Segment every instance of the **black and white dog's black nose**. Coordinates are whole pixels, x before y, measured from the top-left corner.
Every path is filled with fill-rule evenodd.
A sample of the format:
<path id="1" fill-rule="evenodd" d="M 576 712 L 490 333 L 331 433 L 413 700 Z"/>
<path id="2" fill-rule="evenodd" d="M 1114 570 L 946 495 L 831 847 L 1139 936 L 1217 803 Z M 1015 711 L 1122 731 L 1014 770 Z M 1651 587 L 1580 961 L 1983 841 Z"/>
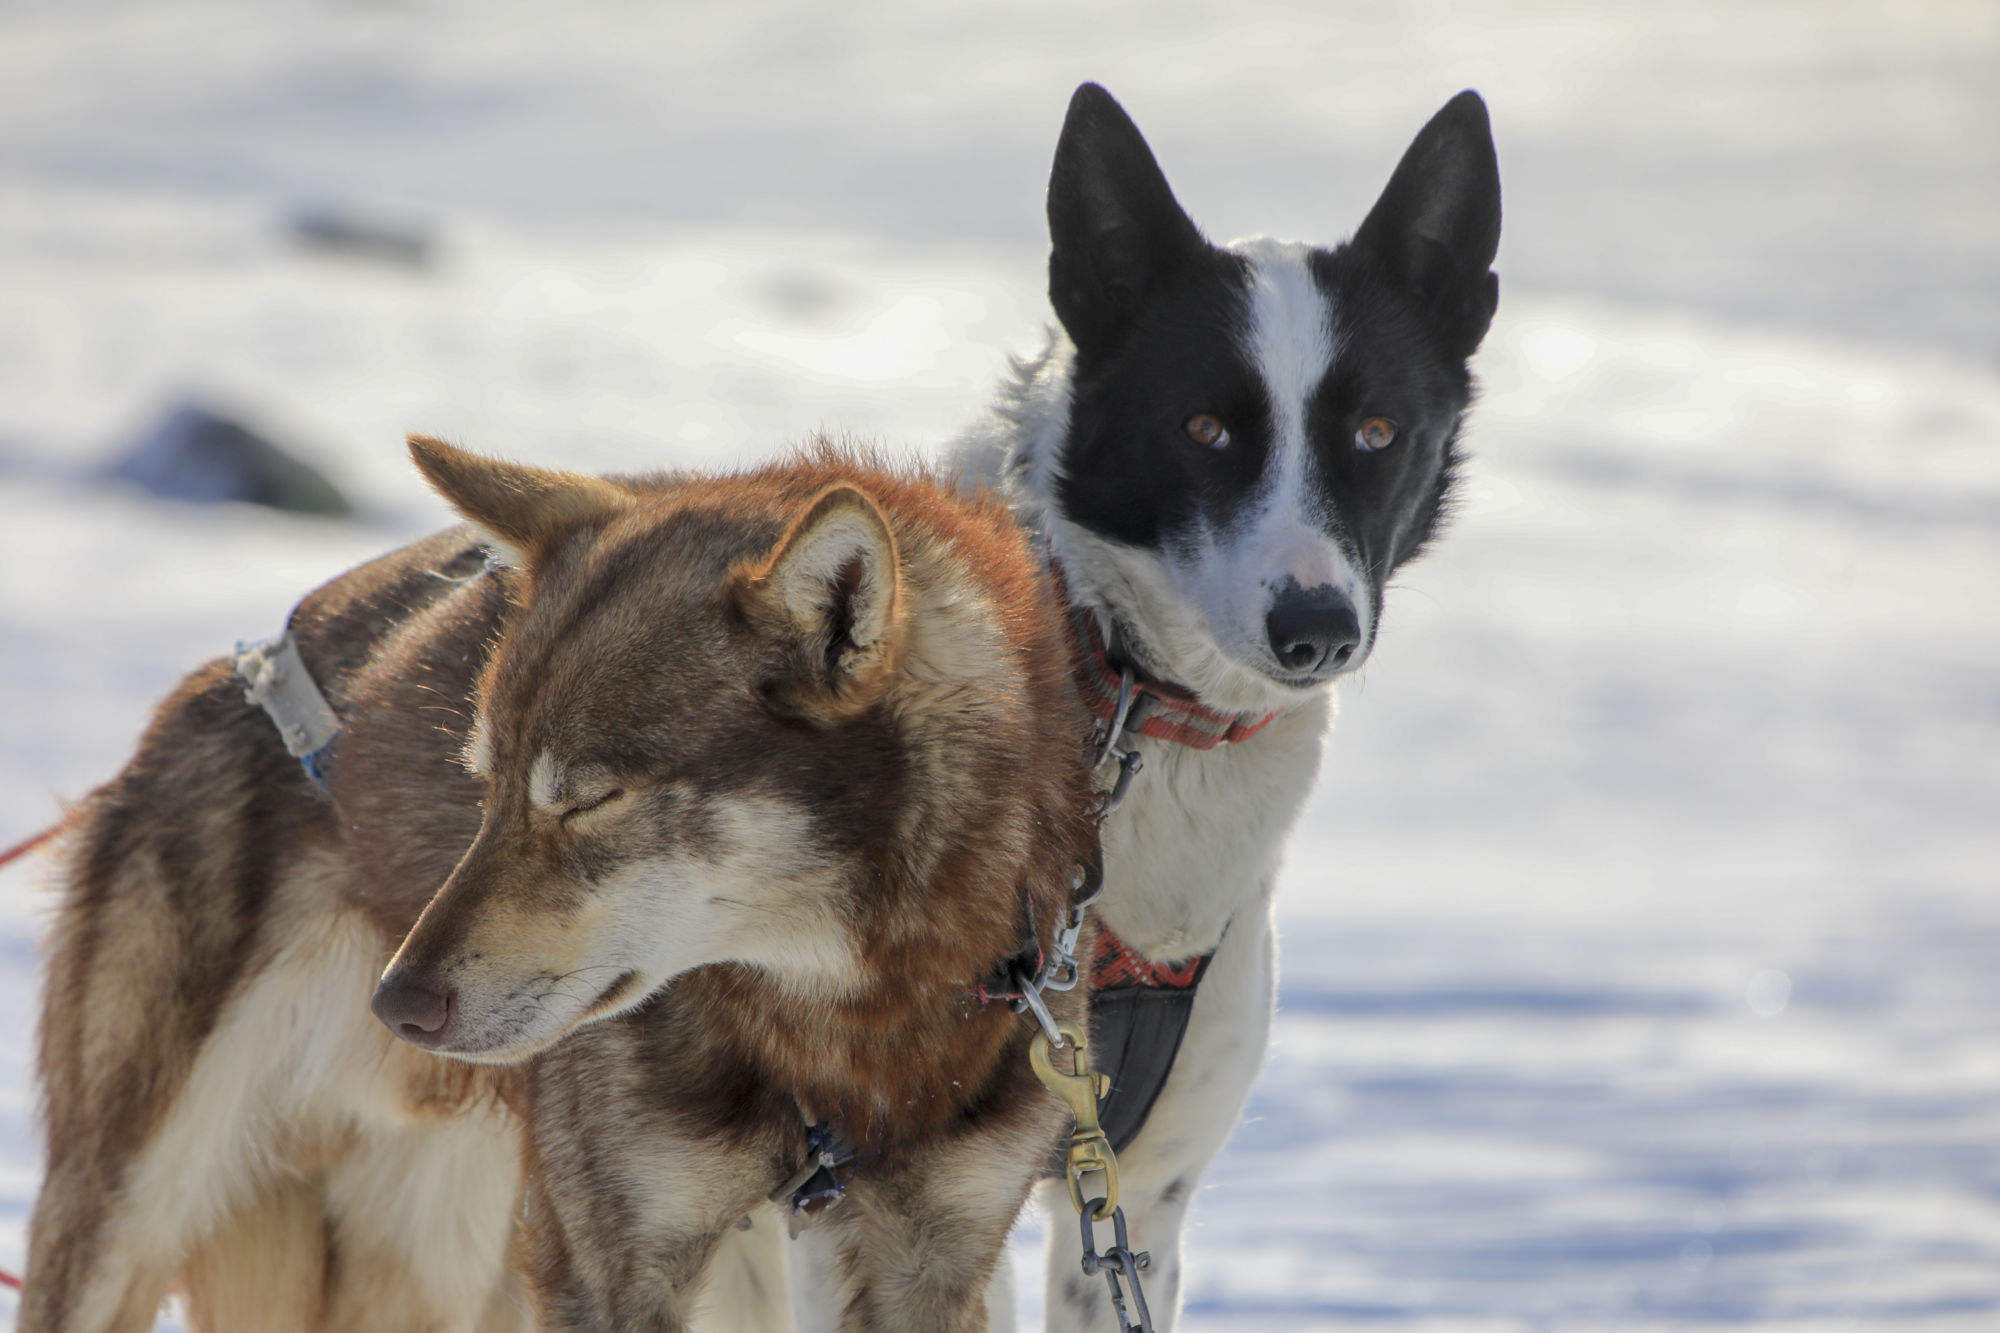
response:
<path id="1" fill-rule="evenodd" d="M 1278 588 L 1267 615 L 1267 635 L 1276 660 L 1286 671 L 1304 675 L 1335 671 L 1346 665 L 1360 646 L 1361 635 L 1357 612 L 1347 597 L 1330 584 L 1307 589 L 1291 579 Z"/>

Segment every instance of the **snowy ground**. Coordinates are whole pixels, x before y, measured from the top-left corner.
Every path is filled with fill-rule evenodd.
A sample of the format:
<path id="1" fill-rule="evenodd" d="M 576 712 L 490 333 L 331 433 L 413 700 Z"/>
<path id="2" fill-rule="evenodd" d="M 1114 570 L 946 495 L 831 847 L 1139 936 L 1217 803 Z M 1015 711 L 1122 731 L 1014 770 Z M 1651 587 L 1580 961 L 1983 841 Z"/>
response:
<path id="1" fill-rule="evenodd" d="M 1127 97 L 1196 215 L 1219 234 L 1268 229 L 1329 239 L 1353 225 L 1416 124 L 1459 85 L 1489 93 L 1509 192 L 1502 314 L 1486 351 L 1469 502 L 1452 536 L 1393 595 L 1385 644 L 1345 700 L 1329 768 L 1290 861 L 1278 1040 L 1248 1119 L 1196 1209 L 1191 1329 L 1990 1329 L 2000 1313 L 2000 737 L 2000 16 L 1988 5 L 1606 5 L 1050 6 L 959 13 L 882 0 L 834 9 L 402 4 L 0 6 L 0 845 L 32 830 L 120 763 L 152 699 L 192 663 L 275 626 L 301 589 L 442 519 L 401 462 L 401 432 L 427 428 L 491 451 L 586 466 L 737 461 L 825 424 L 927 450 L 963 422 L 1041 319 L 1038 188 L 1068 86 L 1092 75 Z M 363 503 L 351 523 L 177 507 L 108 490 L 90 477 L 162 404 L 193 391 L 234 406 L 299 445 Z M 15 1266 L 37 1173 L 27 1063 L 41 894 L 31 862 L 0 876 L 0 1182 L 0 1264 Z M 293 206 L 329 200 L 434 226 L 437 260 L 417 269 L 302 253 L 280 225 Z"/>

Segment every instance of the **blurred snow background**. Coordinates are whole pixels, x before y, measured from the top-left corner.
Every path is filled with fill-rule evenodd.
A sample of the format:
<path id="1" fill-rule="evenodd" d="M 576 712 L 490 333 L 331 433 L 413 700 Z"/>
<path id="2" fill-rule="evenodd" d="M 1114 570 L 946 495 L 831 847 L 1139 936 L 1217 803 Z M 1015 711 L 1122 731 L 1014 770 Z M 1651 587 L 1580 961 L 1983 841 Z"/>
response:
<path id="1" fill-rule="evenodd" d="M 1346 696 L 1326 775 L 1290 861 L 1278 1040 L 1248 1120 L 1196 1208 L 1190 1329 L 1990 1329 L 2000 1317 L 2000 304 L 2000 7 L 1970 3 L 1281 3 L 536 5 L 519 0 L 226 4 L 0 2 L 0 845 L 31 832 L 121 763 L 152 701 L 189 665 L 274 628 L 305 587 L 444 518 L 402 462 L 409 428 L 532 460 L 602 468 L 740 461 L 825 425 L 926 452 L 962 424 L 1043 321 L 1041 186 L 1069 89 L 1100 78 L 1133 110 L 1194 217 L 1218 237 L 1264 231 L 1330 241 L 1352 229 L 1423 118 L 1463 85 L 1489 97 L 1508 196 L 1501 313 L 1486 351 L 1467 506 L 1449 539 L 1400 581 L 1382 649 Z M 149 422 L 193 394 L 291 444 L 358 502 L 349 521 L 166 503 L 95 480 Z M 37 1171 L 28 1062 L 44 884 L 31 860 L 0 878 L 0 1264 L 17 1268 Z M 308 210 L 408 229 L 423 255 L 370 257 L 301 245 L 293 222 Z"/>

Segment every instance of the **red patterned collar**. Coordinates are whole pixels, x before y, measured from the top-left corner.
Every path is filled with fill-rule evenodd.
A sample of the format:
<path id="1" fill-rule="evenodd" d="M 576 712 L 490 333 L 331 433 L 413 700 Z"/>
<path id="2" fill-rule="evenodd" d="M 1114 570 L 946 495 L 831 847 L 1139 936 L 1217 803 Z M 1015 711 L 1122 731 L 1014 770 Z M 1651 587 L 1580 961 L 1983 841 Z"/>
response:
<path id="1" fill-rule="evenodd" d="M 1207 707 L 1193 692 L 1135 671 L 1133 702 L 1125 731 L 1206 751 L 1226 742 L 1241 742 L 1255 735 L 1279 715 L 1275 712 L 1261 714 L 1229 714 Z M 1084 703 L 1101 722 L 1109 725 L 1116 714 L 1122 670 L 1113 664 L 1094 612 L 1071 602 L 1073 674 Z M 1058 588 L 1067 599 L 1067 588 L 1059 569 L 1054 570 Z"/>
<path id="2" fill-rule="evenodd" d="M 1182 960 L 1159 963 L 1153 962 L 1124 941 L 1101 919 L 1089 974 L 1091 989 L 1095 992 L 1124 987 L 1154 990 L 1191 990 L 1197 986 L 1214 955 L 1213 951 Z"/>

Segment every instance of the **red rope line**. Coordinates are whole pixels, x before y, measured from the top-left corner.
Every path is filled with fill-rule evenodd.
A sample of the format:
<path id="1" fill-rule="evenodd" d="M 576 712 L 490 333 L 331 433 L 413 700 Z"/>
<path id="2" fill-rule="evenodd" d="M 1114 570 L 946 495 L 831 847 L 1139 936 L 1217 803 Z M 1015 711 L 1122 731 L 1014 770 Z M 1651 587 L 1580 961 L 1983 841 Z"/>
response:
<path id="1" fill-rule="evenodd" d="M 0 868 L 34 850 L 58 835 L 66 825 L 60 821 L 34 834 L 0 853 Z M 4 1285 L 6 1280 L 4 1273 L 0 1273 L 0 1285 Z"/>
<path id="2" fill-rule="evenodd" d="M 24 1290 L 24 1285 L 22 1279 L 7 1270 L 0 1269 L 0 1285 L 18 1291 Z"/>

